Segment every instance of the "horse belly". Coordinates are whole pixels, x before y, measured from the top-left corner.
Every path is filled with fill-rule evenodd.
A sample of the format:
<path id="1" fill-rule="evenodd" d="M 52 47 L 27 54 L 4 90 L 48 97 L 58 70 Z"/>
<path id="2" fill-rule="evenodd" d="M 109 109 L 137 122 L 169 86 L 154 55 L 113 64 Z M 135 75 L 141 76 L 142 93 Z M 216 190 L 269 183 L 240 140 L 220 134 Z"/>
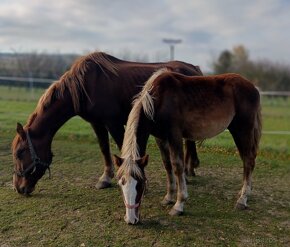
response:
<path id="1" fill-rule="evenodd" d="M 194 114 L 191 121 L 187 122 L 186 126 L 185 130 L 186 129 L 184 138 L 194 140 L 196 141 L 211 138 L 219 134 L 224 131 L 228 127 L 232 120 L 234 116 L 234 112 L 230 110 L 230 113 L 224 114 L 223 114 L 216 112 L 209 113 L 203 114 Z"/>

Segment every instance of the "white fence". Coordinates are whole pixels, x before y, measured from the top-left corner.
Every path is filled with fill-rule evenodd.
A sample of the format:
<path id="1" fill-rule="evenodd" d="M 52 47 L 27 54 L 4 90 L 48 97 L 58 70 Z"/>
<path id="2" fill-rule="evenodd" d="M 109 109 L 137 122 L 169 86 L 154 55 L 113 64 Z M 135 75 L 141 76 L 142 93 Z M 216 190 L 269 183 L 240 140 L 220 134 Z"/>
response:
<path id="1" fill-rule="evenodd" d="M 27 87 L 31 88 L 36 87 L 45 88 L 55 81 L 54 79 L 35 78 L 28 78 L 16 77 L 12 77 L 0 76 L 0 85 L 15 86 Z"/>
<path id="2" fill-rule="evenodd" d="M 281 96 L 286 97 L 290 97 L 290 91 L 260 91 L 260 94 L 266 96 L 279 96 L 277 97 Z"/>
<path id="3" fill-rule="evenodd" d="M 29 87 L 31 88 L 36 87 L 40 87 L 42 88 L 47 87 L 57 79 L 32 78 L 14 77 L 12 77 L 0 76 L 0 85 L 16 86 Z M 260 94 L 265 96 L 290 97 L 290 91 L 260 91 Z"/>

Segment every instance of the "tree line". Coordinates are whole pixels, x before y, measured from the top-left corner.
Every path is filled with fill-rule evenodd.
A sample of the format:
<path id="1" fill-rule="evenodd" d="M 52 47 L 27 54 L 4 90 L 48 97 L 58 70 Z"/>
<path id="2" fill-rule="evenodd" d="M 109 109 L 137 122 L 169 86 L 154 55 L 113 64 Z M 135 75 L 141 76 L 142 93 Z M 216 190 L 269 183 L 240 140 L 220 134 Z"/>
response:
<path id="1" fill-rule="evenodd" d="M 81 54 L 51 54 L 35 52 L 25 53 L 12 52 L 14 53 L 0 53 L 0 76 L 18 77 L 29 78 L 41 78 L 57 80 L 70 68 L 73 63 Z M 145 54 L 139 54 L 131 52 L 129 50 L 125 50 L 116 55 L 116 56 L 122 59 L 132 61 L 149 62 L 149 57 Z M 158 59 L 163 58 L 159 57 Z"/>
<path id="2" fill-rule="evenodd" d="M 290 66 L 288 65 L 276 63 L 266 60 L 253 61 L 250 58 L 248 50 L 244 46 L 240 45 L 235 47 L 231 50 L 225 50 L 221 52 L 217 59 L 213 59 L 212 66 L 213 72 L 214 74 L 229 73 L 231 72 L 240 74 L 242 75 L 251 81 L 263 91 L 290 91 Z"/>
<path id="3" fill-rule="evenodd" d="M 68 70 L 73 62 L 79 55 L 71 54 L 64 55 L 60 54 L 50 54 L 34 52 L 29 53 L 18 53 L 0 54 L 0 76 L 20 77 L 27 78 L 35 78 L 58 79 L 64 72 Z"/>

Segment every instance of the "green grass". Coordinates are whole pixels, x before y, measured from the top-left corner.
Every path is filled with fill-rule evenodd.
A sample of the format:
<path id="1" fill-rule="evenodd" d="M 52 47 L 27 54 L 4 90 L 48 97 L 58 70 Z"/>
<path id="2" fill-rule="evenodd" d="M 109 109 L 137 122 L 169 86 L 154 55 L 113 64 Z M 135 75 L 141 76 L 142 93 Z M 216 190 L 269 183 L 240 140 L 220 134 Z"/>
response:
<path id="1" fill-rule="evenodd" d="M 36 106 L 36 100 L 25 100 L 25 91 L 20 100 L 15 96 L 9 95 L 9 90 L 3 92 L 0 86 L 0 246 L 201 246 L 290 246 L 290 192 L 289 187 L 290 175 L 290 136 L 276 135 L 263 135 L 259 155 L 254 173 L 254 189 L 249 201 L 250 209 L 242 212 L 233 209 L 242 180 L 242 165 L 230 135 L 227 131 L 215 138 L 206 141 L 198 150 L 201 164 L 196 177 L 190 178 L 188 186 L 189 196 L 185 209 L 185 214 L 180 217 L 172 217 L 168 215 L 169 207 L 160 206 L 160 201 L 165 194 L 166 186 L 165 172 L 162 167 L 159 152 L 153 140 L 148 142 L 148 152 L 150 156 L 150 162 L 146 170 L 149 181 L 149 190 L 142 203 L 142 224 L 135 226 L 126 225 L 123 219 L 125 211 L 120 191 L 114 179 L 113 188 L 98 191 L 94 187 L 103 169 L 102 157 L 89 124 L 76 117 L 63 126 L 54 139 L 52 149 L 55 156 L 52 165 L 52 180 L 46 176 L 40 180 L 36 190 L 31 197 L 20 196 L 12 190 L 11 182 L 13 166 L 10 150 L 10 145 L 15 133 L 16 122 L 25 123 L 28 116 Z M 263 100 L 264 130 L 290 130 L 290 100 Z M 112 141 L 113 153 L 120 153 Z"/>

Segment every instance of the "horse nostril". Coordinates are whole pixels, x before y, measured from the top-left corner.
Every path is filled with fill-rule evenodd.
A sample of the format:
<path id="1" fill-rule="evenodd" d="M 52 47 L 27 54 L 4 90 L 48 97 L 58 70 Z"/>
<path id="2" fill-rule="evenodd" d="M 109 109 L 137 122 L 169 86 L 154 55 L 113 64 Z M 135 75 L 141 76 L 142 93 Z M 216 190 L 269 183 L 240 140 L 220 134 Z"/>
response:
<path id="1" fill-rule="evenodd" d="M 31 188 L 26 187 L 24 186 L 25 187 L 20 187 L 16 188 L 16 191 L 20 194 L 27 196 L 28 196 L 32 193 L 33 189 Z"/>
<path id="2" fill-rule="evenodd" d="M 124 219 L 127 224 L 132 225 L 137 224 L 139 221 L 140 220 L 136 218 L 133 220 L 128 219 L 125 215 L 124 218 Z"/>
<path id="3" fill-rule="evenodd" d="M 15 187 L 17 192 L 20 194 L 24 194 L 25 192 L 25 188 L 23 187 Z"/>

